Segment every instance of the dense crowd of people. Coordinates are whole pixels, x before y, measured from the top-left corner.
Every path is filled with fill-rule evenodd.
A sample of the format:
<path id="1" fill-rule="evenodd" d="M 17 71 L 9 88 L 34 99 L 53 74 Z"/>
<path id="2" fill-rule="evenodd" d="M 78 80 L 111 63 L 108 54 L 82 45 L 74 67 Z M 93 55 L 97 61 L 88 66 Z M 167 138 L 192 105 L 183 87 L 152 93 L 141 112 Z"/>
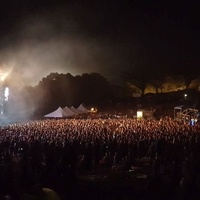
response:
<path id="1" fill-rule="evenodd" d="M 150 159 L 150 165 L 152 169 L 153 176 L 145 193 L 155 199 L 175 198 L 180 199 L 188 199 L 193 197 L 200 196 L 200 156 L 199 152 L 200 148 L 200 124 L 197 123 L 192 126 L 186 122 L 179 122 L 167 117 L 159 120 L 129 119 L 48 119 L 31 121 L 24 123 L 9 124 L 0 128 L 0 193 L 2 197 L 9 194 L 14 199 L 22 199 L 24 194 L 34 194 L 36 186 L 47 186 L 58 191 L 64 190 L 72 184 L 76 177 L 82 174 L 100 174 L 116 168 L 120 170 L 129 170 L 135 164 L 136 160 L 146 157 Z M 142 199 L 146 199 L 145 194 Z"/>

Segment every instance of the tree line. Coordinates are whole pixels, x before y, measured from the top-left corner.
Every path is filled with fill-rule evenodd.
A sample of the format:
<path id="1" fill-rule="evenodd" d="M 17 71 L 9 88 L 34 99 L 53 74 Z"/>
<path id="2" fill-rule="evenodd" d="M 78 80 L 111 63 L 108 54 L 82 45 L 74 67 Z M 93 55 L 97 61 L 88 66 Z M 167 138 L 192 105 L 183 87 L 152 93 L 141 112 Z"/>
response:
<path id="1" fill-rule="evenodd" d="M 200 82 L 200 78 L 192 79 L 195 77 L 186 78 L 183 76 L 167 76 L 163 74 L 151 74 L 137 71 L 133 74 L 129 73 L 125 74 L 123 83 L 120 85 L 112 85 L 103 75 L 96 73 L 85 73 L 81 75 L 74 76 L 69 73 L 66 74 L 52 73 L 45 77 L 35 86 L 26 86 L 20 89 L 13 86 L 11 86 L 9 101 L 7 104 L 7 110 L 11 112 L 14 110 L 24 110 L 22 109 L 30 110 L 30 113 L 34 112 L 38 115 L 43 115 L 59 107 L 72 106 L 77 107 L 81 103 L 85 103 L 86 105 L 99 106 L 111 104 L 117 99 L 124 99 L 128 97 L 133 97 L 135 93 L 140 93 L 142 96 L 146 93 L 160 93 L 186 89 L 189 87 L 193 87 L 194 89 L 198 89 Z"/>

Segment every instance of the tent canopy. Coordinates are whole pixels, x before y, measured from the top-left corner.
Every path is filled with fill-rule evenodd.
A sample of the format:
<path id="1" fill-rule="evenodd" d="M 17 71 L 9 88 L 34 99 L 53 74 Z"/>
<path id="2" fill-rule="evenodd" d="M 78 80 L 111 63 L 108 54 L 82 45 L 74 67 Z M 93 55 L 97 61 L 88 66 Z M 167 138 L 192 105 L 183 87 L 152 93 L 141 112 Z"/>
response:
<path id="1" fill-rule="evenodd" d="M 66 107 L 63 108 L 64 111 L 66 115 L 66 117 L 70 117 L 75 115 L 76 113 L 71 110 L 71 109 L 66 106 Z"/>
<path id="2" fill-rule="evenodd" d="M 76 109 L 82 113 L 86 113 L 90 112 L 88 109 L 83 106 L 83 104 L 79 104 L 81 105 Z"/>
<path id="3" fill-rule="evenodd" d="M 78 110 L 72 106 L 71 105 L 70 110 L 77 114 L 81 114 L 82 112 L 79 110 Z"/>
<path id="4" fill-rule="evenodd" d="M 55 110 L 52 112 L 48 114 L 44 115 L 44 117 L 55 118 L 70 117 L 80 114 L 84 113 L 88 113 L 91 111 L 89 110 L 82 105 L 84 104 L 80 104 L 80 105 L 77 109 L 72 106 L 70 108 L 66 106 L 66 107 L 63 108 L 59 107 Z"/>
<path id="5" fill-rule="evenodd" d="M 61 118 L 66 116 L 66 114 L 64 110 L 60 107 L 57 107 L 59 108 L 54 111 L 48 114 L 44 115 L 44 117 L 57 118 Z"/>
<path id="6" fill-rule="evenodd" d="M 185 105 L 180 105 L 175 107 L 174 108 L 174 109 L 179 110 L 181 110 L 184 106 Z"/>

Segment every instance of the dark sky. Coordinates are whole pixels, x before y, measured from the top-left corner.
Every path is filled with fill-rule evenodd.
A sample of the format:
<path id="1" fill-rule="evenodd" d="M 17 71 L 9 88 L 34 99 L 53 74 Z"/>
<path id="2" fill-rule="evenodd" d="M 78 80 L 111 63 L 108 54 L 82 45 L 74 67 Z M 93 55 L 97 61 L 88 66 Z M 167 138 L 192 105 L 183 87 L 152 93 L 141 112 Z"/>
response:
<path id="1" fill-rule="evenodd" d="M 174 72 L 179 72 L 184 68 L 188 69 L 188 73 L 199 69 L 200 59 L 199 55 L 200 35 L 199 10 L 200 4 L 195 1 L 155 0 L 109 0 L 81 0 L 77 1 L 39 0 L 2 0 L 0 7 L 0 62 L 2 70 L 12 70 L 12 76 L 23 83 L 28 84 L 37 84 L 42 77 L 47 76 L 50 72 L 69 73 L 75 75 L 84 73 L 97 72 L 102 74 L 111 81 L 116 81 L 120 80 L 124 71 L 133 72 L 136 68 L 140 68 L 165 71 Z"/>

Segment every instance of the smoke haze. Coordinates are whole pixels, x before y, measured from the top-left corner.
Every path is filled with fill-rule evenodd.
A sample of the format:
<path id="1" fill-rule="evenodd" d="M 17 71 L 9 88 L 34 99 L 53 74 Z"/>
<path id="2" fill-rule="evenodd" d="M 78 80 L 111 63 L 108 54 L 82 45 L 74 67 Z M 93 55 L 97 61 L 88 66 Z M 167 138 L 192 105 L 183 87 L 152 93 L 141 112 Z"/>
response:
<path id="1" fill-rule="evenodd" d="M 12 2 L 12 5 L 6 5 L 10 9 L 0 8 L 1 25 L 0 36 L 0 64 L 6 63 L 14 65 L 13 72 L 16 78 L 17 74 L 24 84 L 37 84 L 40 79 L 52 72 L 67 73 L 74 75 L 79 75 L 83 73 L 97 72 L 103 75 L 110 81 L 119 81 L 123 71 L 134 72 L 135 68 L 141 68 L 157 71 L 179 72 L 184 68 L 192 67 L 191 71 L 196 71 L 199 67 L 199 58 L 197 54 L 199 48 L 198 21 L 198 6 L 185 2 L 181 2 L 184 9 L 180 9 L 180 5 L 174 3 L 174 1 L 164 4 L 158 1 L 152 2 L 135 1 L 131 2 L 123 1 L 90 1 L 55 1 L 37 0 L 32 3 L 29 1 L 21 0 L 18 2 Z"/>
<path id="2" fill-rule="evenodd" d="M 58 9 L 55 14 L 51 13 L 38 14 L 32 15 L 27 18 L 19 20 L 18 24 L 16 24 L 14 28 L 15 32 L 12 34 L 8 34 L 4 39 L 5 46 L 1 46 L 0 57 L 1 63 L 5 63 L 7 66 L 12 65 L 13 66 L 13 75 L 11 75 L 14 80 L 17 76 L 18 82 L 21 78 L 21 83 L 31 85 L 35 85 L 40 80 L 51 72 L 66 73 L 70 73 L 73 75 L 78 75 L 85 73 L 98 72 L 109 78 L 113 75 L 112 68 L 109 68 L 110 64 L 115 69 L 119 63 L 116 52 L 113 52 L 109 43 L 104 38 L 98 37 L 98 38 L 87 36 L 85 32 L 81 32 L 81 28 L 79 24 L 70 17 L 70 13 L 65 15 L 64 11 L 58 12 Z"/>

